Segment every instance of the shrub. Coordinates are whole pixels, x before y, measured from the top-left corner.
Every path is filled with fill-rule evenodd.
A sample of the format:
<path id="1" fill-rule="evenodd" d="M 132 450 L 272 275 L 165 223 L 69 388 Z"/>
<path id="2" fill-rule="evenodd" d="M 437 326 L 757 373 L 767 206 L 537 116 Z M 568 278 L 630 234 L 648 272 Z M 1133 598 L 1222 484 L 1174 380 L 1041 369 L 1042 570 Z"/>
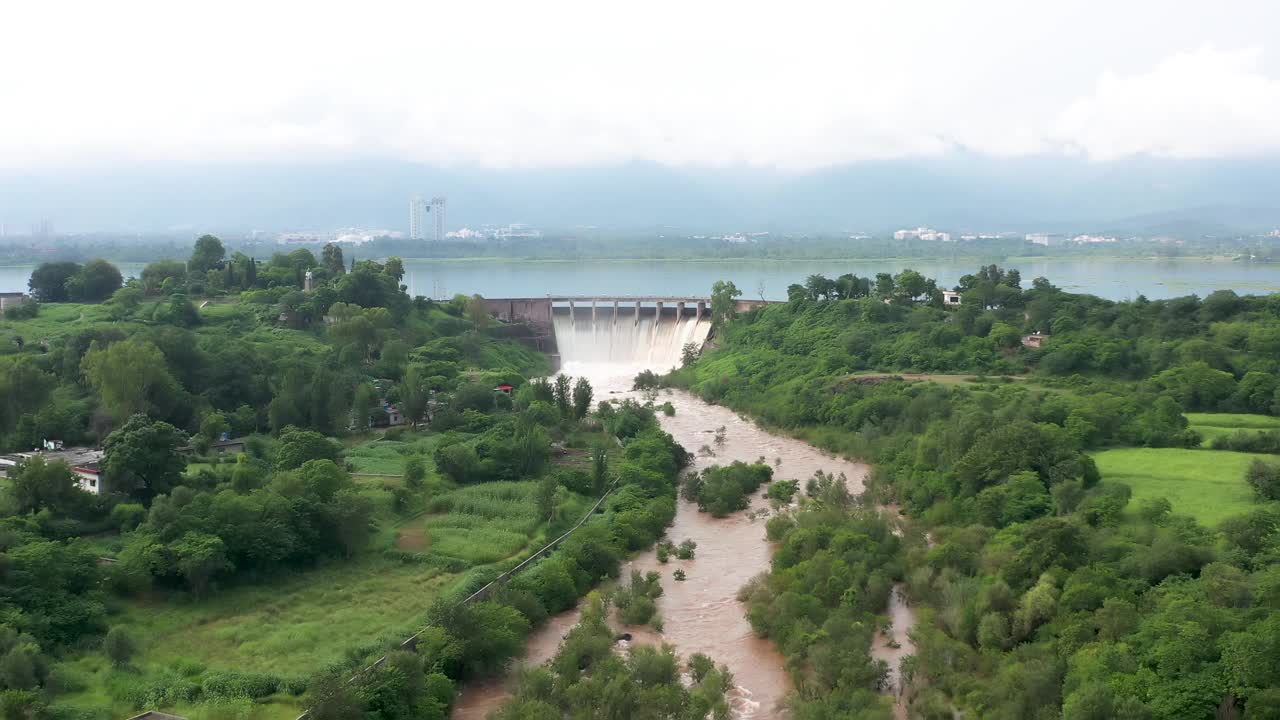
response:
<path id="1" fill-rule="evenodd" d="M 678 559 L 685 560 L 694 559 L 697 543 L 691 539 L 687 539 L 682 541 L 678 547 L 676 553 Z"/>
<path id="2" fill-rule="evenodd" d="M 1259 500 L 1264 501 L 1280 500 L 1280 464 L 1268 462 L 1261 459 L 1254 459 L 1246 471 L 1245 478 Z"/>
<path id="3" fill-rule="evenodd" d="M 675 552 L 675 545 L 669 541 L 666 540 L 659 542 L 656 548 L 656 557 L 659 563 L 666 564 L 669 560 L 670 556 Z"/>
<path id="4" fill-rule="evenodd" d="M 242 697 L 256 699 L 272 695 L 280 689 L 282 683 L 279 678 L 273 675 L 254 673 L 240 673 L 232 671 L 211 673 L 205 677 L 201 687 L 206 697 L 228 699 Z"/>
<path id="5" fill-rule="evenodd" d="M 124 627 L 117 626 L 110 629 L 103 640 L 103 650 L 112 663 L 118 666 L 126 666 L 136 651 L 136 644 L 132 636 Z"/>
<path id="6" fill-rule="evenodd" d="M 766 497 L 784 504 L 790 503 L 793 497 L 798 490 L 799 483 L 795 480 L 789 480 L 776 482 L 771 484 L 766 493 Z"/>
<path id="7" fill-rule="evenodd" d="M 143 505 L 135 503 L 121 503 L 112 508 L 110 515 L 111 523 L 121 531 L 129 531 L 134 529 L 146 519 L 147 511 Z"/>

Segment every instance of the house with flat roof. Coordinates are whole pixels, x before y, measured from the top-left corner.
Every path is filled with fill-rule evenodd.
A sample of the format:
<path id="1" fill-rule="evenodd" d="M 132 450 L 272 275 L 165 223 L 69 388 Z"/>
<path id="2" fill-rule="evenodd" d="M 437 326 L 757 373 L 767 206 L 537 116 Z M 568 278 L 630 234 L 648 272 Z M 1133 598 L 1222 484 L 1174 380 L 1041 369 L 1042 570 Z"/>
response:
<path id="1" fill-rule="evenodd" d="M 1049 335 L 1045 333 L 1033 333 L 1022 337 L 1022 345 L 1025 347 L 1035 349 L 1042 347 L 1043 343 L 1048 339 Z"/>
<path id="2" fill-rule="evenodd" d="M 71 468 L 81 489 L 92 494 L 100 494 L 103 490 L 103 475 L 100 465 L 103 454 L 101 450 L 84 447 L 65 448 L 60 441 L 45 441 L 44 448 L 31 451 L 0 455 L 0 474 L 7 475 L 11 469 L 24 462 L 36 457 L 43 457 L 47 462 L 61 461 L 67 463 Z"/>

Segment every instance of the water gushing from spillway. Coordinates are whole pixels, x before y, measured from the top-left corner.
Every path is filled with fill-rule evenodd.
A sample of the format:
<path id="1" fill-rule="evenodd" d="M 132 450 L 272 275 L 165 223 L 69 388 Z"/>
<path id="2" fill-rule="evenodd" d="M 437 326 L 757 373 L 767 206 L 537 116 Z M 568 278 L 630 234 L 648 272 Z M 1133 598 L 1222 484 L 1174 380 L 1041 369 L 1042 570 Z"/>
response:
<path id="1" fill-rule="evenodd" d="M 611 365 L 642 368 L 665 372 L 680 364 L 684 347 L 691 343 L 700 349 L 708 337 L 711 327 L 709 317 L 677 308 L 646 308 L 598 304 L 566 308 L 555 308 L 552 313 L 553 327 L 562 365 Z"/>

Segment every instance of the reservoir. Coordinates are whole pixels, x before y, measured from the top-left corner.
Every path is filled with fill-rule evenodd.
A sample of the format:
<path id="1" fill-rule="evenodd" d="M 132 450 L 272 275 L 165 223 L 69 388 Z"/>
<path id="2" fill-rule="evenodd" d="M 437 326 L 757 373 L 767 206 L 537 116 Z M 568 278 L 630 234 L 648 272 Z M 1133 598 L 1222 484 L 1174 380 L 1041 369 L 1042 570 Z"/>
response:
<path id="1" fill-rule="evenodd" d="M 1114 300 L 1132 299 L 1141 293 L 1152 300 L 1194 294 L 1202 297 L 1217 289 L 1230 289 L 1242 294 L 1280 293 L 1280 263 L 1248 263 L 1217 259 L 1039 258 L 980 259 L 967 257 L 955 259 L 827 260 L 599 260 L 531 261 L 507 259 L 448 260 L 406 259 L 404 280 L 410 294 L 436 298 L 478 294 L 488 297 L 538 297 L 554 294 L 578 296 L 627 294 L 641 292 L 655 295 L 706 296 L 716 280 L 733 281 L 747 299 L 785 300 L 787 287 L 817 273 L 832 278 L 849 272 L 866 278 L 884 272 L 895 274 L 909 267 L 949 288 L 984 263 L 1020 270 L 1024 287 L 1029 287 L 1032 279 L 1041 275 L 1066 291 L 1088 293 Z M 0 266 L 0 292 L 25 291 L 34 264 Z M 138 275 L 144 264 L 120 263 L 119 267 L 126 277 Z M 359 249 L 347 248 L 347 255 L 360 257 Z"/>

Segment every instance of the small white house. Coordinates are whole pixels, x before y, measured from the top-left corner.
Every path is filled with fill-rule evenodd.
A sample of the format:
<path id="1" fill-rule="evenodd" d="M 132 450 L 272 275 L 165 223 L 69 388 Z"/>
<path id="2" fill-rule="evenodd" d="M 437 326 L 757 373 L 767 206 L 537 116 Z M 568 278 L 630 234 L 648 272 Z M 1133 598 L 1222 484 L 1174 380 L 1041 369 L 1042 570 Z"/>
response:
<path id="1" fill-rule="evenodd" d="M 949 307 L 961 305 L 961 294 L 955 291 L 943 290 L 943 305 Z"/>

